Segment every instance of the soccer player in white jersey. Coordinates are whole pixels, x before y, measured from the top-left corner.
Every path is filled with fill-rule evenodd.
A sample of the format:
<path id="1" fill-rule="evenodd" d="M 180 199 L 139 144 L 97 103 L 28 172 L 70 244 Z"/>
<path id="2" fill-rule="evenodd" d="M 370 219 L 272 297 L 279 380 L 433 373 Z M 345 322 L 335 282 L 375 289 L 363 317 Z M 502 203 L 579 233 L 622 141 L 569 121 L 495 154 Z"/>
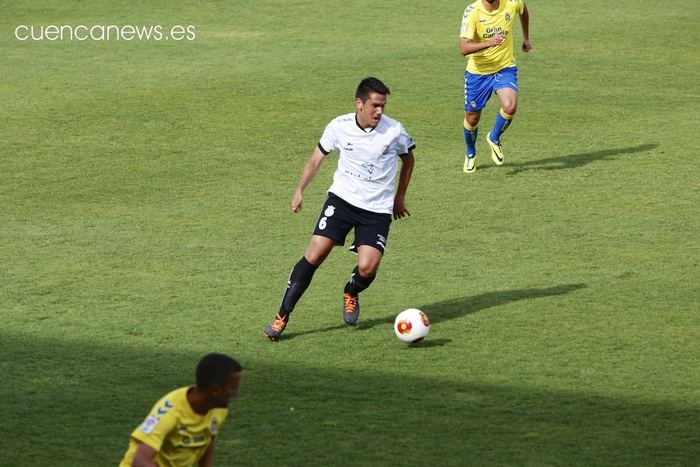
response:
<path id="1" fill-rule="evenodd" d="M 350 230 L 354 229 L 354 240 L 349 248 L 358 254 L 358 261 L 343 291 L 343 319 L 349 325 L 354 325 L 359 316 L 360 308 L 358 297 L 373 281 L 385 250 L 391 221 L 410 215 L 404 201 L 414 165 L 414 142 L 401 123 L 383 114 L 390 90 L 378 78 L 368 77 L 361 81 L 355 95 L 356 112 L 337 117 L 327 125 L 319 142 L 305 165 L 291 202 L 291 210 L 296 213 L 302 209 L 303 191 L 315 176 L 326 156 L 334 150 L 338 152 L 338 165 L 310 242 L 304 254 L 291 271 L 278 313 L 264 331 L 266 337 L 277 342 L 287 325 L 290 314 L 310 283 L 315 272 L 336 245 L 343 245 Z"/>

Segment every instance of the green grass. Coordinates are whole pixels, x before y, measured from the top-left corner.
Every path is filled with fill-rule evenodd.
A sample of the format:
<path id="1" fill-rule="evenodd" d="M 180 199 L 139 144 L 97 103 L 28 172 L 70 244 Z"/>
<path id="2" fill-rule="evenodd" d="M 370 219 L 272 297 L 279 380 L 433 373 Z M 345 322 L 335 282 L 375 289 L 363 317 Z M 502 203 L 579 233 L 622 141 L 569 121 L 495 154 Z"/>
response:
<path id="1" fill-rule="evenodd" d="M 129 434 L 164 391 L 191 383 L 197 358 L 209 351 L 233 353 L 246 366 L 242 392 L 218 441 L 216 465 L 695 465 L 700 457 L 700 352 L 698 211 L 700 88 L 695 78 L 700 60 L 695 48 L 661 40 L 667 30 L 691 43 L 700 4 L 682 1 L 674 10 L 655 4 L 589 2 L 583 9 L 530 0 L 532 53 L 518 55 L 521 84 L 519 112 L 504 138 L 507 165 L 493 167 L 482 136 L 476 175 L 462 174 L 462 60 L 456 47 L 463 2 L 276 1 L 260 2 L 3 2 L 0 20 L 0 308 L 0 398 L 6 417 L 0 427 L 1 466 L 116 465 L 127 445 Z M 304 211 L 294 216 L 287 208 L 301 168 L 330 118 L 353 110 L 352 95 L 358 81 L 371 73 L 383 79 L 393 89 L 386 113 L 402 121 L 417 142 L 417 164 L 408 197 L 411 218 L 394 223 L 377 281 L 363 295 L 361 324 L 350 330 L 340 321 L 340 292 L 356 260 L 340 248 L 329 257 L 298 306 L 282 342 L 270 345 L 260 334 L 276 310 L 288 272 L 304 251 L 336 163 L 332 155 L 305 194 Z M 193 24 L 198 32 L 192 42 L 19 42 L 12 35 L 17 24 Z M 423 308 L 432 320 L 431 335 L 421 346 L 407 347 L 392 337 L 391 322 L 396 313 L 407 307 Z M 489 128 L 496 110 L 495 99 L 484 112 L 481 135 Z"/>

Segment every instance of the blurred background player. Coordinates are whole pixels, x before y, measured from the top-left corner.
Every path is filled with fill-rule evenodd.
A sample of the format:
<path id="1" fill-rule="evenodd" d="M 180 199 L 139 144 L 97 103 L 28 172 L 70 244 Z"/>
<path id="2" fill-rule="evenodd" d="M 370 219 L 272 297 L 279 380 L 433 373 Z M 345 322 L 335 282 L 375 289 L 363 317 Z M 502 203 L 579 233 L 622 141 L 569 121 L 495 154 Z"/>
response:
<path id="1" fill-rule="evenodd" d="M 472 174 L 476 169 L 475 161 L 478 126 L 482 111 L 494 91 L 500 100 L 500 108 L 492 128 L 486 138 L 491 150 L 492 159 L 496 165 L 502 165 L 505 160 L 500 141 L 502 133 L 509 127 L 517 108 L 518 80 L 513 49 L 513 26 L 515 15 L 519 16 L 523 34 L 522 50 L 527 53 L 531 48 L 529 37 L 529 14 L 527 8 L 522 0 L 478 0 L 468 5 L 465 10 L 461 26 L 460 41 L 461 54 L 468 57 L 468 62 L 464 76 L 465 82 L 465 118 L 463 123 L 466 148 L 466 156 L 463 171 Z"/>
<path id="2" fill-rule="evenodd" d="M 167 394 L 156 403 L 143 423 L 132 432 L 129 447 L 119 467 L 190 467 L 197 464 L 201 467 L 209 467 L 213 466 L 214 440 L 227 417 L 229 402 L 239 394 L 242 367 L 235 359 L 222 354 L 213 353 L 205 356 L 199 361 L 196 370 L 196 386 L 179 388 Z"/>
<path id="3" fill-rule="evenodd" d="M 333 150 L 338 151 L 338 165 L 310 242 L 303 256 L 291 271 L 278 313 L 263 332 L 270 340 L 277 341 L 286 327 L 290 314 L 310 283 L 315 272 L 336 245 L 343 245 L 347 234 L 354 228 L 355 237 L 350 249 L 358 254 L 358 262 L 345 286 L 343 296 L 343 319 L 349 325 L 355 324 L 360 313 L 359 293 L 368 288 L 374 279 L 386 246 L 391 220 L 410 215 L 405 204 L 405 196 L 414 166 L 414 142 L 401 123 L 385 115 L 384 110 L 390 91 L 378 78 L 368 77 L 360 82 L 355 95 L 356 112 L 337 117 L 327 125 L 319 142 L 305 165 L 291 203 L 292 210 L 296 213 L 302 209 L 303 191 L 315 176 L 326 157 Z M 400 172 L 397 164 L 402 161 Z"/>

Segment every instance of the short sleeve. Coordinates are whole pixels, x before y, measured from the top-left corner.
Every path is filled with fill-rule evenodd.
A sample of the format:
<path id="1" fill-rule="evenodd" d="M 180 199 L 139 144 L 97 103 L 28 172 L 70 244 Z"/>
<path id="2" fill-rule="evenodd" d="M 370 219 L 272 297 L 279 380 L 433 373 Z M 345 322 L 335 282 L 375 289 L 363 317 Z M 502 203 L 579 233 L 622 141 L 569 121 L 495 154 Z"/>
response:
<path id="1" fill-rule="evenodd" d="M 336 132 L 334 130 L 333 121 L 326 126 L 319 142 L 319 147 L 324 154 L 327 154 L 336 149 L 337 145 L 337 138 L 335 135 Z"/>
<path id="2" fill-rule="evenodd" d="M 149 415 L 140 426 L 133 431 L 131 437 L 147 445 L 157 451 L 160 451 L 163 443 L 169 433 L 176 429 L 178 421 L 176 410 L 166 410 L 168 406 L 164 406 L 159 403 L 154 406 Z"/>
<path id="3" fill-rule="evenodd" d="M 474 39 L 476 30 L 476 14 L 473 5 L 469 5 L 465 10 L 461 24 L 460 37 L 468 39 Z"/>
<path id="4" fill-rule="evenodd" d="M 525 3 L 523 0 L 519 0 L 518 2 L 517 9 L 518 14 L 522 14 L 525 8 Z"/>
<path id="5" fill-rule="evenodd" d="M 400 133 L 398 139 L 399 155 L 404 155 L 415 149 L 416 145 L 412 137 L 408 134 L 402 124 L 400 128 Z"/>

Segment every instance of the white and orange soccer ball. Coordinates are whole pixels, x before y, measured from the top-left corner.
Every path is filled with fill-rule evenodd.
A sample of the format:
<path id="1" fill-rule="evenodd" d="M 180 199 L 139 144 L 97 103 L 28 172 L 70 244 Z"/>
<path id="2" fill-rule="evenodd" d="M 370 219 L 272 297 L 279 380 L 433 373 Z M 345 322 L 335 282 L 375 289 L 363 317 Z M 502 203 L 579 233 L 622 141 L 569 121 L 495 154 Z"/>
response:
<path id="1" fill-rule="evenodd" d="M 417 343 L 424 339 L 429 334 L 429 320 L 427 316 L 422 310 L 411 308 L 403 311 L 397 315 L 394 321 L 394 331 L 397 337 L 402 341 L 409 343 Z"/>

